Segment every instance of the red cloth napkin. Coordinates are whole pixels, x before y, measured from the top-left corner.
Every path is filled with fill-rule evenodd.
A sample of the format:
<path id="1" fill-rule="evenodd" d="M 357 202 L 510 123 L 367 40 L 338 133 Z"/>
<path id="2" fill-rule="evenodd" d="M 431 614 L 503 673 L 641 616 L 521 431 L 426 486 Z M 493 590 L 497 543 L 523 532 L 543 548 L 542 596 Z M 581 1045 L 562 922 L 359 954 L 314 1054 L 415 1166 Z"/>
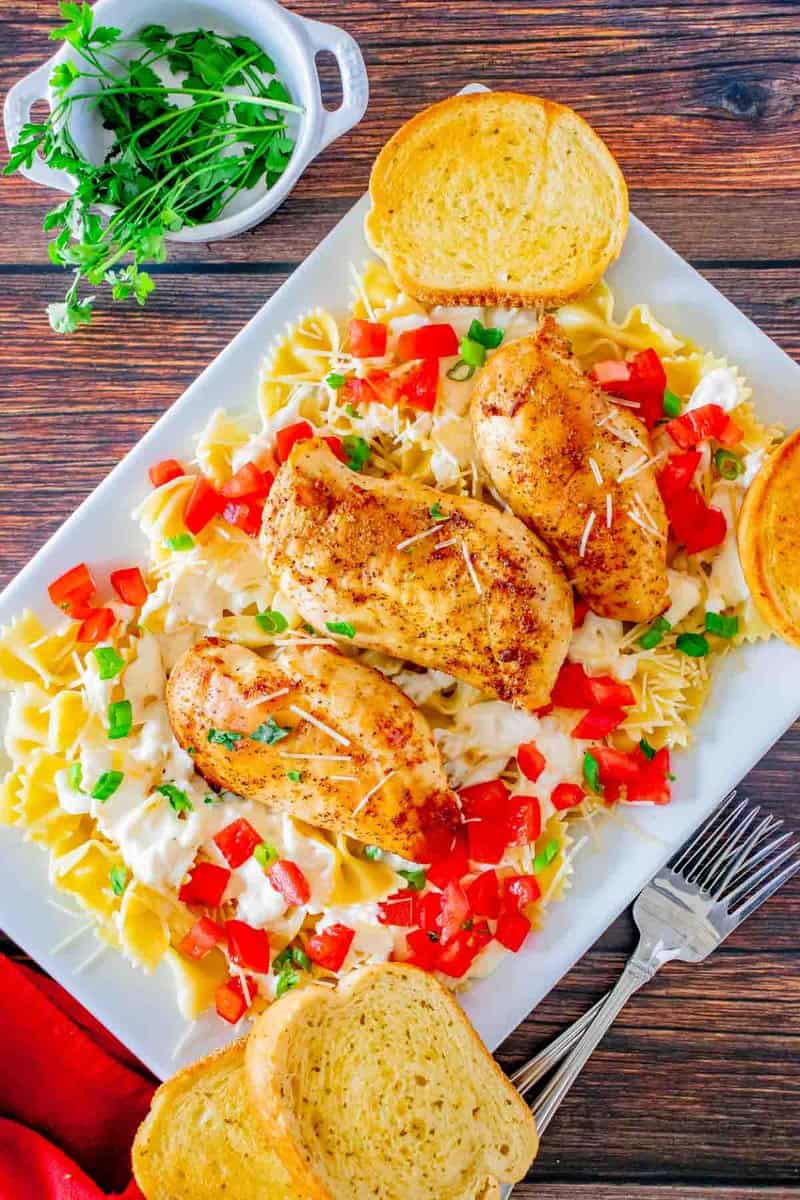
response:
<path id="1" fill-rule="evenodd" d="M 156 1083 L 139 1062 L 63 989 L 49 979 L 0 955 L 0 1200 L 106 1200 L 107 1196 L 123 1196 L 125 1200 L 144 1200 L 131 1178 L 130 1147 L 137 1127 L 147 1111 Z"/>

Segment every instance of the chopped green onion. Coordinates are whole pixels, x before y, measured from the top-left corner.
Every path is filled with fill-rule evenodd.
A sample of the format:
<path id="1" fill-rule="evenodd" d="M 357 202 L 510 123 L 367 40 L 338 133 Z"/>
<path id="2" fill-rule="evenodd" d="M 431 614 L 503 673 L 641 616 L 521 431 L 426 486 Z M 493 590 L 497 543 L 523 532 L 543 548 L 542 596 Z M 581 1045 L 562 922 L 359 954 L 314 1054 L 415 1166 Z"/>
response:
<path id="1" fill-rule="evenodd" d="M 739 631 L 739 620 L 738 616 L 725 616 L 724 614 L 707 611 L 705 615 L 705 627 L 706 631 L 720 637 L 728 639 L 735 637 Z"/>
<path id="2" fill-rule="evenodd" d="M 72 789 L 79 792 L 82 791 L 82 766 L 80 762 L 75 762 L 69 767 L 68 776 L 69 782 Z"/>
<path id="3" fill-rule="evenodd" d="M 112 703 L 108 706 L 108 720 L 109 724 L 107 735 L 111 740 L 117 740 L 128 736 L 131 730 L 133 722 L 132 713 L 132 705 L 128 699 Z"/>
<path id="4" fill-rule="evenodd" d="M 190 746 L 186 748 L 186 753 L 191 756 L 195 756 L 197 752 L 196 748 L 194 746 Z"/>
<path id="5" fill-rule="evenodd" d="M 265 869 L 278 859 L 278 851 L 269 843 L 265 841 L 257 845 L 253 852 L 253 857 L 260 866 Z"/>
<path id="6" fill-rule="evenodd" d="M 493 327 L 486 327 L 477 319 L 472 320 L 468 333 L 468 338 L 473 341 L 478 343 L 487 349 L 495 349 L 502 343 L 504 336 L 504 330 Z"/>
<path id="7" fill-rule="evenodd" d="M 346 458 L 346 466 L 355 471 L 361 471 L 369 462 L 371 455 L 371 448 L 364 438 L 356 435 L 347 435 L 342 440 L 342 445 Z"/>
<path id="8" fill-rule="evenodd" d="M 125 666 L 125 661 L 113 647 L 95 647 L 92 652 L 98 664 L 99 678 L 103 680 L 108 680 L 116 677 Z"/>
<path id="9" fill-rule="evenodd" d="M 124 776 L 122 772 L 113 770 L 102 773 L 96 782 L 91 794 L 91 798 L 104 802 L 111 797 L 123 781 Z"/>
<path id="10" fill-rule="evenodd" d="M 658 617 L 644 634 L 639 637 L 638 643 L 643 649 L 648 650 L 652 649 L 659 645 L 663 640 L 664 634 L 670 631 L 672 627 L 670 623 L 664 617 Z"/>
<path id="11" fill-rule="evenodd" d="M 171 807 L 176 813 L 193 811 L 193 806 L 186 792 L 179 788 L 174 783 L 167 783 L 155 788 L 156 791 L 167 798 Z"/>
<path id="12" fill-rule="evenodd" d="M 128 879 L 128 872 L 126 867 L 116 864 L 111 867 L 109 874 L 111 889 L 114 895 L 118 897 L 122 895 L 127 885 Z"/>
<path id="13" fill-rule="evenodd" d="M 328 386 L 335 390 L 342 388 L 345 384 L 346 380 L 345 376 L 331 371 L 326 377 L 325 381 Z"/>
<path id="14" fill-rule="evenodd" d="M 367 845 L 364 850 L 364 854 L 367 859 L 371 861 L 379 861 L 382 857 L 383 852 L 380 848 L 374 845 Z"/>
<path id="15" fill-rule="evenodd" d="M 438 501 L 429 507 L 429 515 L 434 521 L 439 522 L 447 520 L 448 518 L 447 514 L 443 511 Z"/>
<path id="16" fill-rule="evenodd" d="M 311 960 L 301 946 L 291 946 L 287 945 L 274 959 L 272 965 L 272 969 L 275 974 L 278 974 L 288 966 L 294 965 L 305 971 L 311 971 Z"/>
<path id="17" fill-rule="evenodd" d="M 422 891 L 426 885 L 427 877 L 425 869 L 421 868 L 413 869 L 400 869 L 397 873 L 406 880 L 409 888 L 414 891 Z"/>
<path id="18" fill-rule="evenodd" d="M 283 633 L 288 627 L 288 621 L 283 614 L 275 610 L 271 610 L 256 614 L 255 619 L 260 628 L 265 632 L 271 634 Z"/>
<path id="19" fill-rule="evenodd" d="M 744 464 L 740 456 L 726 449 L 719 448 L 714 455 L 714 465 L 721 478 L 730 481 L 734 481 L 745 472 Z"/>
<path id="20" fill-rule="evenodd" d="M 195 544 L 192 536 L 187 533 L 179 533 L 181 534 L 166 538 L 165 543 L 170 550 L 177 551 L 187 551 L 193 548 Z"/>
<path id="21" fill-rule="evenodd" d="M 303 628 L 306 633 L 312 636 L 315 636 L 316 631 L 312 625 L 308 623 L 304 623 Z"/>
<path id="22" fill-rule="evenodd" d="M 228 749 L 233 749 L 237 743 L 242 739 L 243 735 L 238 732 L 217 730 L 212 728 L 208 732 L 207 739 L 209 743 L 222 745 Z"/>
<path id="23" fill-rule="evenodd" d="M 463 382 L 471 379 L 475 372 L 475 367 L 471 365 L 462 358 L 461 358 L 446 372 L 447 378 L 457 382 Z"/>
<path id="24" fill-rule="evenodd" d="M 303 970 L 307 971 L 311 971 L 311 960 L 304 950 L 300 947 L 292 947 L 292 961 Z"/>
<path id="25" fill-rule="evenodd" d="M 266 745 L 272 745 L 288 736 L 291 730 L 278 725 L 274 718 L 270 716 L 249 735 L 250 740 L 256 741 Z"/>
<path id="26" fill-rule="evenodd" d="M 278 976 L 276 988 L 276 998 L 279 998 L 288 991 L 296 987 L 299 982 L 299 977 L 296 972 L 287 966 Z"/>
<path id="27" fill-rule="evenodd" d="M 681 414 L 683 401 L 675 393 L 668 389 L 664 391 L 663 406 L 664 415 L 670 418 L 675 418 Z"/>
<path id="28" fill-rule="evenodd" d="M 293 782 L 298 783 L 302 781 L 302 772 L 299 770 L 293 769 L 286 772 L 287 777 Z"/>
<path id="29" fill-rule="evenodd" d="M 336 634 L 352 639 L 355 635 L 355 629 L 353 625 L 347 622 L 334 622 L 328 621 L 325 626 L 330 632 Z"/>
<path id="30" fill-rule="evenodd" d="M 223 802 L 223 798 L 215 793 L 208 793 L 204 798 L 204 804 L 211 805 Z"/>
<path id="31" fill-rule="evenodd" d="M 345 407 L 345 413 L 353 419 L 362 420 L 362 415 L 358 411 L 350 402 Z"/>
<path id="32" fill-rule="evenodd" d="M 584 753 L 583 764 L 583 778 L 590 790 L 596 794 L 602 794 L 603 790 L 603 786 L 600 780 L 599 764 L 596 758 L 588 751 Z"/>
<path id="33" fill-rule="evenodd" d="M 676 645 L 677 649 L 689 656 L 696 658 L 705 657 L 709 652 L 709 645 L 707 640 L 703 634 L 683 633 L 676 638 Z"/>
<path id="34" fill-rule="evenodd" d="M 461 339 L 459 347 L 461 357 L 466 363 L 474 368 L 480 367 L 484 365 L 486 358 L 486 346 L 468 336 Z"/>
<path id="35" fill-rule="evenodd" d="M 642 738 L 639 743 L 639 747 L 641 751 L 648 760 L 652 761 L 656 754 L 655 748 L 644 738 Z"/>
<path id="36" fill-rule="evenodd" d="M 558 854 L 560 845 L 558 839 L 551 839 L 545 846 L 542 851 L 535 856 L 533 864 L 533 873 L 538 874 L 548 866 Z"/>

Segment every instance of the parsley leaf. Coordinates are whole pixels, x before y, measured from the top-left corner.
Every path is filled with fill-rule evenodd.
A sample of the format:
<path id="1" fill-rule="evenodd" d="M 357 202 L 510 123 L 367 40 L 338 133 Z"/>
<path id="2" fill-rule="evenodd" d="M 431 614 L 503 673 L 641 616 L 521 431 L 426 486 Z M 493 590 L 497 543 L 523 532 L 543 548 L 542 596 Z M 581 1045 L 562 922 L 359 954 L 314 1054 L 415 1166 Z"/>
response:
<path id="1" fill-rule="evenodd" d="M 288 736 L 291 730 L 278 725 L 274 718 L 271 716 L 249 735 L 250 739 L 267 745 L 272 745 Z"/>
<path id="2" fill-rule="evenodd" d="M 237 732 L 217 730 L 212 728 L 208 732 L 207 739 L 209 743 L 221 745 L 230 750 L 234 749 L 237 743 L 242 739 L 243 735 Z"/>
<path id="3" fill-rule="evenodd" d="M 371 448 L 364 438 L 354 435 L 346 435 L 341 442 L 346 458 L 346 465 L 355 471 L 361 471 L 369 462 L 371 455 Z"/>
<path id="4" fill-rule="evenodd" d="M 329 632 L 343 636 L 352 639 L 355 635 L 355 629 L 353 625 L 347 622 L 335 622 L 327 621 L 326 626 Z"/>
<path id="5" fill-rule="evenodd" d="M 177 813 L 194 811 L 194 807 L 189 798 L 186 792 L 179 788 L 173 783 L 169 783 L 158 786 L 155 790 L 159 793 L 167 798 L 173 811 Z"/>
<path id="6" fill-rule="evenodd" d="M 114 895 L 118 897 L 122 895 L 127 885 L 129 876 L 128 870 L 125 867 L 115 863 L 111 868 L 109 874 L 111 889 Z"/>

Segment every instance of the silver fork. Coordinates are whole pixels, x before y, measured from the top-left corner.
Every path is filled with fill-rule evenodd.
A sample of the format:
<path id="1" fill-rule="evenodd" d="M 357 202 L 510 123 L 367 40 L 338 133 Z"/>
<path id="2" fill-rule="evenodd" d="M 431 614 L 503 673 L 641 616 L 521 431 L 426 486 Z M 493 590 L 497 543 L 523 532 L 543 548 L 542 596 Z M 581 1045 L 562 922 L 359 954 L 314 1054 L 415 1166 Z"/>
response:
<path id="1" fill-rule="evenodd" d="M 639 894 L 632 911 L 640 934 L 639 942 L 615 987 L 577 1022 L 510 1078 L 523 1095 L 571 1050 L 567 1059 L 542 1091 L 532 1110 L 541 1136 L 593 1052 L 628 999 L 670 961 L 702 962 L 751 914 L 800 869 L 800 843 L 790 831 L 774 836 L 783 823 L 731 792 L 696 834 Z M 513 1184 L 501 1188 L 501 1200 L 511 1195 Z"/>

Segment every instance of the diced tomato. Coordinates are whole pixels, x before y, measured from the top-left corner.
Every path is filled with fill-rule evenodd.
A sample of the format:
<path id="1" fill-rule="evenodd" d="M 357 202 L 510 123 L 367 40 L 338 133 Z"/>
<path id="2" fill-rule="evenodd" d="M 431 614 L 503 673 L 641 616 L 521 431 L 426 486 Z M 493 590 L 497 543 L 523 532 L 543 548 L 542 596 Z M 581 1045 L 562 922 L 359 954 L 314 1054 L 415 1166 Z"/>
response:
<path id="1" fill-rule="evenodd" d="M 103 607 L 92 610 L 90 616 L 83 620 L 78 630 L 77 637 L 77 643 L 93 645 L 103 640 L 108 636 L 117 620 L 111 608 Z"/>
<path id="2" fill-rule="evenodd" d="M 660 805 L 668 804 L 671 799 L 671 791 L 669 779 L 670 771 L 670 761 L 668 748 L 663 748 L 656 753 L 652 760 L 648 760 L 638 746 L 633 755 L 638 758 L 640 766 L 638 776 L 627 784 L 626 797 L 628 802 L 648 802 Z"/>
<path id="3" fill-rule="evenodd" d="M 692 554 L 715 547 L 724 541 L 727 530 L 727 521 L 725 515 L 720 509 L 708 505 L 699 491 L 695 487 L 690 487 L 664 501 L 669 521 L 677 541 L 684 545 L 688 554 Z"/>
<path id="4" fill-rule="evenodd" d="M 94 586 L 90 585 L 83 589 L 77 589 L 69 595 L 62 605 L 62 609 L 71 619 L 84 621 L 96 611 L 92 603 L 95 598 Z"/>
<path id="5" fill-rule="evenodd" d="M 726 447 L 738 445 L 744 433 L 719 404 L 707 404 L 682 414 L 666 424 L 666 431 L 680 449 L 687 450 L 712 437 Z"/>
<path id="6" fill-rule="evenodd" d="M 662 498 L 666 502 L 687 489 L 691 483 L 702 456 L 701 451 L 691 450 L 683 453 L 669 455 L 666 464 L 657 474 L 657 482 Z"/>
<path id="7" fill-rule="evenodd" d="M 555 707 L 553 703 L 549 703 L 539 708 L 534 710 L 534 714 L 539 717 L 545 716 L 553 712 L 554 708 Z"/>
<path id="8" fill-rule="evenodd" d="M 587 688 L 592 701 L 592 706 L 607 708 L 619 707 L 623 708 L 633 706 L 636 701 L 633 691 L 627 684 L 619 682 L 609 675 L 587 677 Z"/>
<path id="9" fill-rule="evenodd" d="M 213 839 L 218 848 L 232 869 L 236 869 L 252 857 L 255 848 L 264 840 L 247 820 L 243 818 L 239 818 L 223 828 Z"/>
<path id="10" fill-rule="evenodd" d="M 308 421 L 300 421 L 277 430 L 275 437 L 275 453 L 278 463 L 286 462 L 295 444 L 301 441 L 308 440 L 314 436 L 314 430 Z"/>
<path id="11" fill-rule="evenodd" d="M 186 957 L 197 960 L 204 958 L 214 947 L 225 939 L 225 933 L 224 928 L 207 916 L 199 918 L 178 945 L 178 951 Z"/>
<path id="12" fill-rule="evenodd" d="M 342 462 L 347 464 L 348 459 L 343 447 L 342 440 L 336 436 L 326 436 L 323 439 L 337 458 Z"/>
<path id="13" fill-rule="evenodd" d="M 274 474 L 269 471 L 262 472 L 254 462 L 248 462 L 241 467 L 223 486 L 220 490 L 220 494 L 227 499 L 237 500 L 241 499 L 266 498 L 274 481 Z"/>
<path id="14" fill-rule="evenodd" d="M 574 606 L 573 629 L 581 628 L 589 611 L 589 603 L 576 597 L 574 601 Z"/>
<path id="15" fill-rule="evenodd" d="M 519 745 L 516 756 L 519 768 L 523 775 L 532 782 L 537 780 L 546 767 L 546 760 L 536 746 L 535 741 Z"/>
<path id="16" fill-rule="evenodd" d="M 499 819 L 492 820 L 480 819 L 470 819 L 467 825 L 469 853 L 469 859 L 477 863 L 496 864 L 500 862 L 508 844 L 509 832 L 506 820 L 506 814 L 500 814 Z"/>
<path id="17" fill-rule="evenodd" d="M 191 534 L 198 534 L 214 517 L 220 513 L 224 505 L 222 498 L 203 475 L 198 475 L 187 500 L 183 516 L 185 526 Z"/>
<path id="18" fill-rule="evenodd" d="M 318 965 L 333 972 L 337 972 L 342 967 L 355 935 L 355 931 L 348 927 L 341 924 L 333 924 L 311 936 L 307 942 L 306 949 L 309 957 Z"/>
<path id="19" fill-rule="evenodd" d="M 289 860 L 276 860 L 268 870 L 268 878 L 273 888 L 282 895 L 290 906 L 298 906 L 305 905 L 310 898 L 311 890 L 307 879 L 303 872 L 297 864 Z"/>
<path id="20" fill-rule="evenodd" d="M 460 879 L 468 871 L 468 853 L 466 830 L 458 830 L 455 835 L 451 846 L 447 854 L 433 862 L 427 870 L 428 881 L 438 888 L 444 889 L 449 882 Z"/>
<path id="21" fill-rule="evenodd" d="M 199 905 L 215 908 L 219 907 L 231 874 L 230 870 L 210 862 L 203 861 L 198 863 L 192 868 L 186 881 L 180 888 L 179 899 L 188 905 Z"/>
<path id="22" fill-rule="evenodd" d="M 415 329 L 402 332 L 397 340 L 396 355 L 399 361 L 419 359 L 434 359 L 456 355 L 459 351 L 459 338 L 451 324 L 428 324 Z"/>
<path id="23" fill-rule="evenodd" d="M 594 740 L 603 738 L 616 728 L 625 720 L 626 714 L 622 708 L 614 707 L 598 707 L 589 710 L 579 722 L 572 731 L 572 736 L 577 739 Z"/>
<path id="24" fill-rule="evenodd" d="M 531 928 L 530 921 L 521 913 L 508 912 L 501 915 L 497 923 L 495 934 L 496 940 L 507 949 L 516 953 L 522 946 Z"/>
<path id="25" fill-rule="evenodd" d="M 269 969 L 270 954 L 269 939 L 266 930 L 255 928 L 243 921 L 233 919 L 225 922 L 224 928 L 228 943 L 228 949 L 231 960 L 237 965 L 251 970 L 257 973 L 266 973 Z"/>
<path id="26" fill-rule="evenodd" d="M 667 381 L 663 365 L 657 353 L 651 349 L 645 349 L 626 361 L 610 360 L 597 363 L 589 374 L 609 394 L 639 405 L 637 414 L 651 430 L 663 414 L 663 399 Z"/>
<path id="27" fill-rule="evenodd" d="M 245 975 L 244 982 L 238 977 L 232 977 L 217 988 L 215 996 L 215 1004 L 218 1015 L 231 1024 L 236 1024 L 246 1012 L 257 993 L 256 981 Z M 248 1000 L 245 996 L 245 984 L 247 989 Z"/>
<path id="28" fill-rule="evenodd" d="M 522 911 L 541 897 L 541 889 L 535 876 L 518 874 L 505 877 L 502 881 L 502 906 L 504 911 Z"/>
<path id="29" fill-rule="evenodd" d="M 425 931 L 439 934 L 441 930 L 442 915 L 445 899 L 443 892 L 428 892 L 420 898 L 418 905 L 418 923 Z"/>
<path id="30" fill-rule="evenodd" d="M 160 487 L 174 479 L 179 477 L 185 474 L 184 469 L 178 461 L 174 459 L 165 459 L 152 466 L 148 472 L 150 480 L 154 488 Z"/>
<path id="31" fill-rule="evenodd" d="M 260 533 L 263 513 L 263 505 L 258 502 L 237 502 L 226 504 L 222 511 L 223 519 L 228 523 L 240 529 L 249 536 L 254 537 Z"/>
<path id="32" fill-rule="evenodd" d="M 114 571 L 110 576 L 110 582 L 123 603 L 136 607 L 142 606 L 146 601 L 149 594 L 141 571 L 138 566 Z"/>
<path id="33" fill-rule="evenodd" d="M 588 676 L 581 664 L 567 661 L 563 664 L 552 693 L 552 702 L 558 706 L 572 708 L 613 707 L 629 707 L 635 703 L 635 697 L 630 687 L 607 675 L 592 677 Z"/>
<path id="34" fill-rule="evenodd" d="M 560 783 L 555 788 L 551 794 L 551 802 L 558 811 L 563 811 L 575 807 L 583 802 L 585 794 L 579 785 L 567 783 Z"/>
<path id="35" fill-rule="evenodd" d="M 470 910 L 476 916 L 485 917 L 495 919 L 500 913 L 500 898 L 498 878 L 495 870 L 489 870 L 480 874 L 467 886 L 466 893 Z"/>
<path id="36" fill-rule="evenodd" d="M 636 778 L 640 770 L 640 764 L 633 756 L 610 747 L 596 745 L 591 747 L 591 753 L 598 763 L 600 779 L 602 784 L 611 783 L 628 784 Z"/>
<path id="37" fill-rule="evenodd" d="M 461 930 L 447 943 L 442 942 L 438 948 L 435 969 L 452 978 L 461 978 L 473 963 L 476 956 L 491 940 L 491 935 L 486 924 L 470 930 Z"/>
<path id="38" fill-rule="evenodd" d="M 419 912 L 418 908 L 419 898 L 418 893 L 409 889 L 404 889 L 394 894 L 378 905 L 378 920 L 385 925 L 403 927 L 412 927 L 419 925 Z"/>
<path id="39" fill-rule="evenodd" d="M 387 326 L 377 322 L 372 322 L 362 319 L 355 318 L 350 321 L 349 329 L 350 351 L 354 357 L 383 357 L 386 353 L 387 348 L 388 332 Z"/>
<path id="40" fill-rule="evenodd" d="M 48 594 L 53 604 L 65 611 L 69 611 L 68 606 L 78 601 L 82 604 L 87 604 L 96 592 L 96 586 L 88 567 L 85 563 L 80 563 L 52 582 L 48 587 Z"/>
<path id="41" fill-rule="evenodd" d="M 470 908 L 466 893 L 463 887 L 460 883 L 454 881 L 447 884 L 444 893 L 444 900 L 441 917 L 441 940 L 444 945 L 453 938 L 457 932 L 461 930 L 470 915 Z"/>
<path id="42" fill-rule="evenodd" d="M 401 399 L 398 379 L 384 370 L 376 370 L 363 378 L 349 377 L 346 381 L 343 391 L 347 399 L 353 404 L 378 402 L 390 407 L 399 403 Z"/>
<path id="43" fill-rule="evenodd" d="M 439 374 L 438 363 L 436 359 L 426 359 L 399 376 L 399 387 L 401 401 L 414 408 L 424 411 L 433 411 L 437 399 L 439 380 Z"/>
<path id="44" fill-rule="evenodd" d="M 506 820 L 507 834 L 507 845 L 512 846 L 525 845 L 535 841 L 541 834 L 541 812 L 539 802 L 534 796 L 524 795 L 511 796 L 508 804 Z"/>
<path id="45" fill-rule="evenodd" d="M 432 940 L 424 929 L 418 929 L 406 934 L 406 941 L 409 953 L 405 960 L 413 965 L 427 971 L 433 971 L 439 950 L 438 940 Z"/>
<path id="46" fill-rule="evenodd" d="M 510 792 L 506 784 L 499 779 L 467 786 L 458 791 L 463 813 L 469 819 L 477 817 L 495 820 L 500 820 L 504 811 Z"/>

